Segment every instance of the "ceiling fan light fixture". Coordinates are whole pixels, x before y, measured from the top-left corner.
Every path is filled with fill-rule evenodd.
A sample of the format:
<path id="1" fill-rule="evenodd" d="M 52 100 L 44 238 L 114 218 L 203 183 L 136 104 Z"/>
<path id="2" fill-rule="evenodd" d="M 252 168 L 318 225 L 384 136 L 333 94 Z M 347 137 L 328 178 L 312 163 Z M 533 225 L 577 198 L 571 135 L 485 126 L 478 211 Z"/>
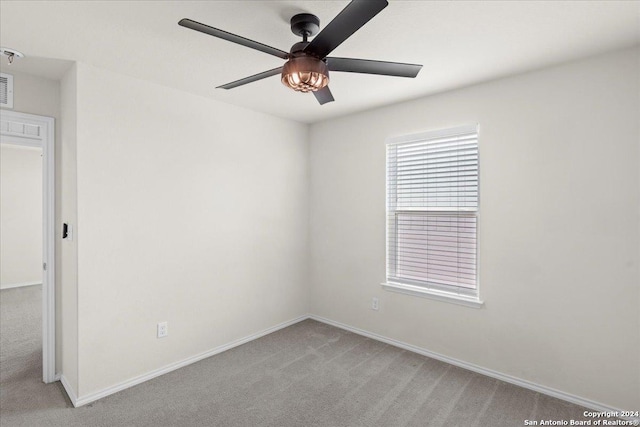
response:
<path id="1" fill-rule="evenodd" d="M 284 65 L 282 73 L 282 83 L 286 86 L 298 92 L 307 92 L 320 90 L 329 84 L 329 71 L 326 63 L 323 61 L 314 57 L 306 56 L 293 57 Z"/>

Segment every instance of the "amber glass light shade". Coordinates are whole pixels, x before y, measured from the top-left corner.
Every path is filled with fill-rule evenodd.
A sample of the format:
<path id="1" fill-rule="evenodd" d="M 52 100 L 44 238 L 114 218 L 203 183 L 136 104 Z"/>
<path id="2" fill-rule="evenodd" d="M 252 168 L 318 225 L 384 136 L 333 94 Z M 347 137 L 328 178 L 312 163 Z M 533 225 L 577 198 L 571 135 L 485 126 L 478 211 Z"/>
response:
<path id="1" fill-rule="evenodd" d="M 329 84 L 329 72 L 326 63 L 316 58 L 303 56 L 301 57 L 295 57 L 291 59 L 284 65 L 282 73 L 282 83 L 286 86 L 296 91 L 304 92 L 315 91 L 321 89 Z"/>

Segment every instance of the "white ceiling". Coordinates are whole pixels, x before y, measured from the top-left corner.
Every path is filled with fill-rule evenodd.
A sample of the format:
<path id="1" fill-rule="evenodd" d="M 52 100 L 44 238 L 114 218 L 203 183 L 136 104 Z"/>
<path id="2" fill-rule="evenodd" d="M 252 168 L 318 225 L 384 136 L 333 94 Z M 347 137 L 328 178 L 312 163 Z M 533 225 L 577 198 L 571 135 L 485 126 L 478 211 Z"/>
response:
<path id="1" fill-rule="evenodd" d="M 300 39 L 290 31 L 288 19 L 296 13 L 307 12 L 318 15 L 323 27 L 347 5 L 348 1 L 19 1 L 0 3 L 0 40 L 2 46 L 17 49 L 28 56 L 14 68 L 51 78 L 60 78 L 70 61 L 79 61 L 214 99 L 302 122 L 309 123 L 522 72 L 640 43 L 640 1 L 634 1 L 496 1 L 478 2 L 456 1 L 389 1 L 389 6 L 335 50 L 333 56 L 383 60 L 425 64 L 418 77 L 411 79 L 332 72 L 330 85 L 336 101 L 320 107 L 311 94 L 298 94 L 284 87 L 277 76 L 231 90 L 214 89 L 219 85 L 282 65 L 283 61 L 273 56 L 177 26 L 180 18 L 189 18 L 285 50 Z"/>

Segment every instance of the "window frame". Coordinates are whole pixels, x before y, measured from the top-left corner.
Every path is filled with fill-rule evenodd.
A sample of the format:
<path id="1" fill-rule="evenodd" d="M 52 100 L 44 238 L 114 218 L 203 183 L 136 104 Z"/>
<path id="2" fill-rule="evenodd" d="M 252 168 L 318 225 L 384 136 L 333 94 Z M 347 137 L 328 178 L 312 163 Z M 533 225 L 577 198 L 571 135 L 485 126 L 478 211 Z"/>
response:
<path id="1" fill-rule="evenodd" d="M 480 200 L 480 165 L 479 128 L 478 124 L 474 124 L 387 138 L 385 142 L 385 179 L 386 183 L 385 202 L 385 268 L 385 282 L 381 283 L 384 290 L 448 302 L 476 308 L 482 307 L 484 302 L 480 300 L 480 286 L 479 273 L 480 269 L 479 252 Z M 391 211 L 389 207 L 390 187 L 389 166 L 389 146 L 431 141 L 445 137 L 475 133 L 478 150 L 477 180 L 478 184 L 477 208 L 458 208 L 454 209 L 440 208 L 401 208 Z M 397 280 L 391 280 L 389 259 L 390 249 L 390 216 L 395 213 L 396 219 L 399 213 L 414 213 L 424 215 L 460 215 L 474 217 L 476 221 L 475 284 L 475 289 L 466 288 L 462 286 L 452 286 L 433 283 L 413 281 L 409 279 Z M 397 253 L 397 242 L 394 249 Z M 395 231 L 397 237 L 397 225 Z"/>

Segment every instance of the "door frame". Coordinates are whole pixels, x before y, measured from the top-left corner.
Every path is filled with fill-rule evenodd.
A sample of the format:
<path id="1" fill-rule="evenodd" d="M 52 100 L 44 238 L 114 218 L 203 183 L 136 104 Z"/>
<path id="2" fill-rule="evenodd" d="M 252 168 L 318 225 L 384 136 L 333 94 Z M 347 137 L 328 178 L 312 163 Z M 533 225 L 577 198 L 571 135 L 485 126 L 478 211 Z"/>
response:
<path id="1" fill-rule="evenodd" d="M 49 383 L 59 379 L 55 371 L 55 357 L 56 353 L 55 338 L 56 325 L 55 318 L 55 155 L 55 118 L 5 110 L 0 111 L 0 142 L 9 144 L 32 147 L 41 147 L 43 159 L 42 168 L 43 196 L 43 253 L 42 298 L 42 320 L 43 382 Z"/>

